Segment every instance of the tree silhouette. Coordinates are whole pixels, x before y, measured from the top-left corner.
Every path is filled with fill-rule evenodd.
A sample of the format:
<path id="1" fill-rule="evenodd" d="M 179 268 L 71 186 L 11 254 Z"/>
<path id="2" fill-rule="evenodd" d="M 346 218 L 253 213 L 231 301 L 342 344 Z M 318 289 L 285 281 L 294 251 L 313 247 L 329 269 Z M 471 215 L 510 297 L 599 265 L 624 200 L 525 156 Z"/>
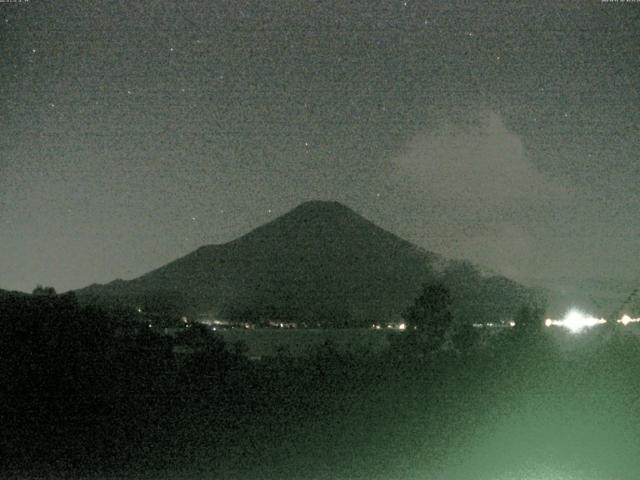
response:
<path id="1" fill-rule="evenodd" d="M 445 339 L 445 336 L 452 324 L 451 301 L 450 295 L 448 290 L 444 285 L 438 284 L 424 284 L 420 295 L 406 311 L 403 315 L 407 326 L 410 330 L 414 330 L 421 339 L 423 344 L 430 350 L 436 350 L 441 347 Z"/>
<path id="2" fill-rule="evenodd" d="M 533 302 L 531 303 L 526 303 L 522 304 L 516 313 L 515 318 L 515 328 L 517 333 L 530 335 L 540 332 L 542 328 L 545 309 L 541 303 L 537 302 Z"/>
<path id="3" fill-rule="evenodd" d="M 40 284 L 38 284 L 32 293 L 35 295 L 52 296 L 56 295 L 56 290 L 52 287 L 50 286 L 44 287 Z"/>

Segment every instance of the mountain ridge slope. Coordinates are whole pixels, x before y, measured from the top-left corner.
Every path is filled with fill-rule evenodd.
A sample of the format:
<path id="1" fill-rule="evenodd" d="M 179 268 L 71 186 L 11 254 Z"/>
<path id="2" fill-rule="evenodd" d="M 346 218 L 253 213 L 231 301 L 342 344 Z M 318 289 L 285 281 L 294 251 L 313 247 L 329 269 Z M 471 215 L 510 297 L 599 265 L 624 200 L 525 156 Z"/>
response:
<path id="1" fill-rule="evenodd" d="M 262 319 L 299 321 L 324 326 L 363 326 L 380 321 L 398 320 L 404 310 L 419 293 L 422 284 L 440 278 L 453 290 L 461 290 L 453 297 L 464 298 L 463 289 L 455 289 L 462 262 L 447 261 L 439 255 L 421 248 L 379 227 L 342 204 L 335 202 L 311 201 L 304 204 L 228 243 L 203 246 L 188 254 L 130 281 L 118 280 L 105 285 L 92 285 L 76 292 L 81 299 L 88 302 L 115 301 L 132 305 L 137 304 L 151 310 L 168 310 L 195 313 L 209 312 L 224 318 L 258 321 Z M 524 288 L 503 277 L 484 277 L 468 265 L 463 274 L 475 281 L 473 289 L 491 279 L 501 279 L 497 295 L 510 291 L 507 297 L 523 297 Z M 481 301 L 480 294 L 476 294 L 474 302 Z M 445 265 L 444 272 L 434 271 Z M 497 299 L 489 299 L 494 306 Z M 472 311 L 468 308 L 459 311 Z"/>

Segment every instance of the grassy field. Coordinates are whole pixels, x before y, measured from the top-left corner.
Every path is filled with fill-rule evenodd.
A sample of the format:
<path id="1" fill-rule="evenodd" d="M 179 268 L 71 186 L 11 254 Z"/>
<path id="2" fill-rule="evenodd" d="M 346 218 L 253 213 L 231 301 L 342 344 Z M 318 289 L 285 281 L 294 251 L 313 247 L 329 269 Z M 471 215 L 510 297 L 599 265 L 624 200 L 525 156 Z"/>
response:
<path id="1" fill-rule="evenodd" d="M 366 352 L 376 354 L 383 352 L 390 346 L 390 338 L 404 333 L 396 330 L 350 329 L 229 329 L 217 331 L 227 343 L 244 342 L 248 349 L 246 355 L 250 357 L 267 357 L 276 355 L 280 352 L 287 355 L 300 356 L 313 352 L 316 348 L 328 341 L 337 351 L 342 352 L 362 353 Z M 603 330 L 601 326 L 586 330 L 581 333 L 573 333 L 563 328 L 555 327 L 545 330 L 546 334 L 554 345 L 562 351 L 572 350 L 594 341 Z M 483 329 L 477 333 L 486 338 L 499 334 L 501 329 L 491 330 Z M 640 336 L 640 328 L 635 325 L 629 325 L 623 330 Z"/>
<path id="2" fill-rule="evenodd" d="M 275 355 L 280 352 L 297 356 L 306 354 L 328 341 L 339 351 L 363 352 L 380 353 L 389 346 L 389 336 L 401 334 L 401 332 L 390 330 L 358 329 L 257 329 L 253 330 L 239 329 L 219 330 L 220 335 L 229 343 L 244 342 L 248 348 L 247 355 L 251 357 L 262 357 Z"/>

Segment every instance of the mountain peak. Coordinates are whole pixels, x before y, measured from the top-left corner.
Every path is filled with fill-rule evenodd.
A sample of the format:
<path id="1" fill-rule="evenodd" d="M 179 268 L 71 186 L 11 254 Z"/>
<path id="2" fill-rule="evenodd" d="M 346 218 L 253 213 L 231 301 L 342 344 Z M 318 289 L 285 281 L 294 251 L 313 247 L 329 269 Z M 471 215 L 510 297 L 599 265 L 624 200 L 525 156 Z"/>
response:
<path id="1" fill-rule="evenodd" d="M 359 221 L 369 223 L 366 219 L 345 205 L 337 201 L 315 200 L 309 200 L 302 203 L 278 217 L 225 244 L 210 244 L 199 247 L 194 253 L 209 252 L 232 244 L 236 245 L 250 239 L 267 235 L 279 236 L 281 227 L 288 231 L 298 228 L 307 228 L 311 225 L 320 223 L 327 227 L 334 226 L 339 223 L 351 223 Z"/>
<path id="2" fill-rule="evenodd" d="M 256 240 L 262 244 L 267 237 L 285 239 L 295 242 L 305 238 L 313 242 L 319 240 L 318 236 L 339 237 L 346 234 L 345 240 L 349 241 L 347 237 L 359 231 L 367 238 L 373 234 L 379 234 L 384 231 L 348 207 L 336 201 L 324 201 L 314 200 L 302 203 L 288 212 L 266 224 L 262 225 L 245 235 L 231 242 L 236 244 L 250 240 Z"/>
<path id="3" fill-rule="evenodd" d="M 342 209 L 351 210 L 343 204 L 337 201 L 327 200 L 309 200 L 301 203 L 295 209 L 301 208 L 306 209 Z"/>
<path id="4" fill-rule="evenodd" d="M 342 214 L 359 215 L 350 208 L 339 202 L 335 201 L 312 200 L 301 203 L 288 213 L 301 213 L 306 215 L 313 214 Z"/>

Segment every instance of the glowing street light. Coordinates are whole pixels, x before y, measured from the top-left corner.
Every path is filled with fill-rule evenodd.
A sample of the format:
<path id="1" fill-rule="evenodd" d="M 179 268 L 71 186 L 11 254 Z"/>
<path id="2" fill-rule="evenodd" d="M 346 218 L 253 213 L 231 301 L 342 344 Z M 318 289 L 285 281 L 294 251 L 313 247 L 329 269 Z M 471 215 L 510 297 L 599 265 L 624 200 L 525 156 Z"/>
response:
<path id="1" fill-rule="evenodd" d="M 576 309 L 571 309 L 562 320 L 545 319 L 545 324 L 547 327 L 554 326 L 558 326 L 566 328 L 573 333 L 577 333 L 583 330 L 583 329 L 606 323 L 606 320 L 601 318 L 595 318 Z"/>
<path id="2" fill-rule="evenodd" d="M 620 323 L 625 326 L 629 324 L 630 323 L 636 323 L 640 322 L 640 318 L 632 318 L 625 314 L 616 322 Z"/>

